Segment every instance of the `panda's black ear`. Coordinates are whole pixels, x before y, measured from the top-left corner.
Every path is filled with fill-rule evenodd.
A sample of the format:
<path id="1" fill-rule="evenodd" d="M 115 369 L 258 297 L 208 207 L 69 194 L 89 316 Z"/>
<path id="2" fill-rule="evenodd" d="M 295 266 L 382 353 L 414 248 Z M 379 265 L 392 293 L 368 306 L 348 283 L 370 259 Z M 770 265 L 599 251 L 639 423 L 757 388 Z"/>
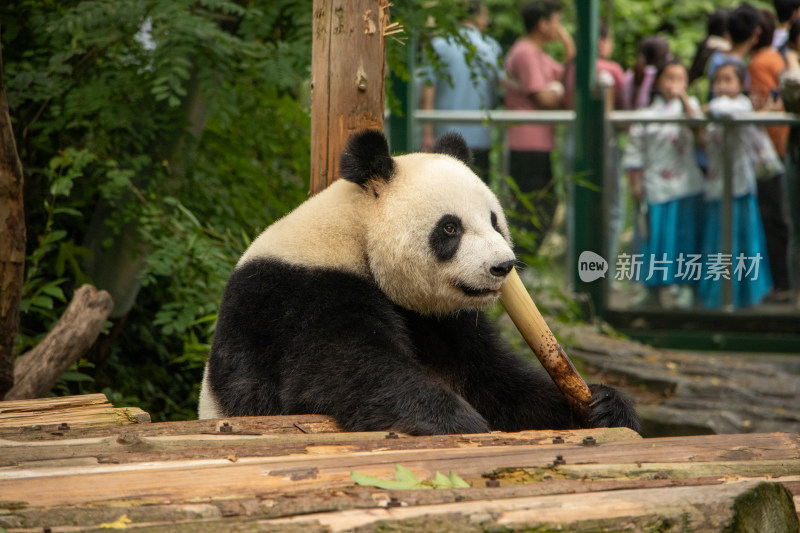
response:
<path id="1" fill-rule="evenodd" d="M 340 174 L 342 178 L 355 183 L 365 188 L 368 181 L 372 179 L 381 179 L 388 181 L 392 176 L 395 169 L 394 162 L 390 155 L 387 140 L 383 133 L 377 130 L 363 130 L 350 136 L 340 157 L 339 166 Z"/>
<path id="2" fill-rule="evenodd" d="M 442 154 L 453 156 L 468 165 L 472 165 L 472 153 L 463 137 L 458 132 L 447 132 L 438 139 L 434 145 L 432 152 Z"/>

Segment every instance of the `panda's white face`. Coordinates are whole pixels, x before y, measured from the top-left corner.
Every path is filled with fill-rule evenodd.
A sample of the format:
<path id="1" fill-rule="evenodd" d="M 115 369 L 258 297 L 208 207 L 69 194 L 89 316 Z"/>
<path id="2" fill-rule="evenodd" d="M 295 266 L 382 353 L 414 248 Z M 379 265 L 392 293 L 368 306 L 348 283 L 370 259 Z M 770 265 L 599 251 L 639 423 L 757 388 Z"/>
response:
<path id="1" fill-rule="evenodd" d="M 500 288 L 515 261 L 506 221 L 501 206 L 493 193 L 464 163 L 450 156 L 437 154 L 409 154 L 395 158 L 395 172 L 391 180 L 372 184 L 372 194 L 377 196 L 368 216 L 367 254 L 371 274 L 385 294 L 398 305 L 425 314 L 442 314 L 489 305 L 498 298 Z"/>

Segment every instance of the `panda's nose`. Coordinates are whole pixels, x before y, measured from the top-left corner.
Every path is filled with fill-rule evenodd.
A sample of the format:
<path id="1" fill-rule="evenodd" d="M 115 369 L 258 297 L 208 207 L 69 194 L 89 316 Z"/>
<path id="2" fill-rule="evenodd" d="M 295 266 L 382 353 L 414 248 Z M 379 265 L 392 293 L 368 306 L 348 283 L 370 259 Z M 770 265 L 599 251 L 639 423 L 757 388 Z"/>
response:
<path id="1" fill-rule="evenodd" d="M 511 270 L 514 266 L 515 262 L 514 260 L 509 260 L 490 267 L 490 273 L 495 276 L 500 277 L 505 277 Z"/>

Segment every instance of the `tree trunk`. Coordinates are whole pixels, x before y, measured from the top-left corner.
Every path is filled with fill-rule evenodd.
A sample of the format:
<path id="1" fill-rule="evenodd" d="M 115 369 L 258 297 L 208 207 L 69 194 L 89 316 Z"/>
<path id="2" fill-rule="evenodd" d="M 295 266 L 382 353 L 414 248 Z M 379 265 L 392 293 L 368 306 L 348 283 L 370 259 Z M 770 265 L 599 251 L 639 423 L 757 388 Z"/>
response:
<path id="1" fill-rule="evenodd" d="M 384 105 L 385 46 L 384 31 L 389 21 L 388 0 L 313 0 L 313 14 L 311 124 L 311 166 L 310 193 L 316 194 L 338 178 L 338 158 L 350 134 L 363 128 L 383 129 Z"/>
<path id="2" fill-rule="evenodd" d="M 107 291 L 99 291 L 91 285 L 84 285 L 75 292 L 73 299 L 53 329 L 37 346 L 17 359 L 14 372 L 15 386 L 5 395 L 5 400 L 16 400 L 41 397 L 51 389 L 63 372 L 67 370 L 71 364 L 86 354 L 100 333 L 103 325 L 113 307 L 113 300 Z"/>
<path id="3" fill-rule="evenodd" d="M 19 307 L 23 284 L 26 232 L 23 197 L 23 171 L 18 155 L 8 107 L 3 76 L 2 56 L 0 52 L 0 399 L 14 386 L 14 345 L 19 323 Z"/>

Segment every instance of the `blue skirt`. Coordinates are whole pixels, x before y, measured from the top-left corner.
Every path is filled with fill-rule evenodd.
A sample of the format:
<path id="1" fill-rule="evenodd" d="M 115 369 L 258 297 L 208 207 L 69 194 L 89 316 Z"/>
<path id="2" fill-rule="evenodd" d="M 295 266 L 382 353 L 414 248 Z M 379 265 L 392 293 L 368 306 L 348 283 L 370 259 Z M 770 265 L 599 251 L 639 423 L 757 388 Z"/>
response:
<path id="1" fill-rule="evenodd" d="M 702 193 L 661 203 L 648 204 L 648 224 L 647 235 L 642 237 L 641 253 L 643 254 L 642 274 L 639 279 L 647 286 L 659 286 L 694 283 L 696 282 L 680 272 L 680 259 L 682 254 L 684 259 L 691 254 L 701 254 L 704 204 Z"/>
<path id="2" fill-rule="evenodd" d="M 736 308 L 757 305 L 772 287 L 771 271 L 767 256 L 765 237 L 756 196 L 752 193 L 733 199 L 732 256 L 725 260 L 729 263 L 727 270 L 733 284 L 733 304 Z M 721 201 L 715 200 L 706 203 L 706 221 L 703 245 L 703 275 L 699 287 L 699 296 L 706 308 L 716 308 L 722 306 L 722 277 L 714 272 L 714 255 L 722 253 Z"/>

